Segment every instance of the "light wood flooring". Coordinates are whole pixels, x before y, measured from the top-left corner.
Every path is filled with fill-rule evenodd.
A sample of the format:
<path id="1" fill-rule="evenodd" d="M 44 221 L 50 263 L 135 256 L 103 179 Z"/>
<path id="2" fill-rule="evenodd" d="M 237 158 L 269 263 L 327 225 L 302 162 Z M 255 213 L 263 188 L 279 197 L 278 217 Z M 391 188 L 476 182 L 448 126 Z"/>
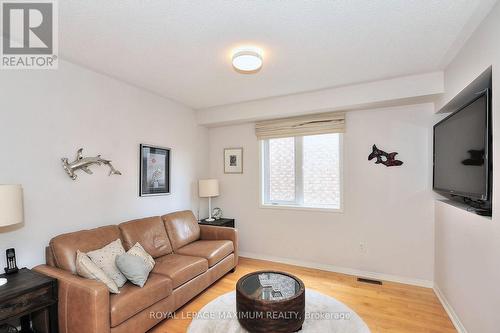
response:
<path id="1" fill-rule="evenodd" d="M 354 276 L 253 259 L 241 258 L 235 272 L 225 276 L 176 312 L 177 318 L 164 321 L 150 331 L 152 333 L 185 333 L 190 323 L 189 314 L 198 311 L 205 305 L 219 296 L 235 289 L 236 283 L 241 276 L 253 271 L 269 269 L 286 271 L 300 278 L 308 289 L 312 289 L 333 297 L 342 302 L 359 314 L 368 325 L 372 333 L 457 333 L 441 304 L 432 289 L 389 282 L 384 282 L 382 286 L 357 282 Z"/>

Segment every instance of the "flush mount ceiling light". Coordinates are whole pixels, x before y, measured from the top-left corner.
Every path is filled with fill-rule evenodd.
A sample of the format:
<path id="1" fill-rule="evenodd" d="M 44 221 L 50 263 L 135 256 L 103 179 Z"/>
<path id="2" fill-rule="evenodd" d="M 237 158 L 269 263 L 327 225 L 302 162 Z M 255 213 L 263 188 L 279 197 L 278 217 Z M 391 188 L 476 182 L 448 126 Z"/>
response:
<path id="1" fill-rule="evenodd" d="M 260 51 L 256 49 L 247 48 L 249 49 L 240 49 L 233 51 L 232 62 L 233 67 L 237 72 L 245 74 L 249 74 L 258 72 L 262 67 L 263 63 L 263 59 Z"/>

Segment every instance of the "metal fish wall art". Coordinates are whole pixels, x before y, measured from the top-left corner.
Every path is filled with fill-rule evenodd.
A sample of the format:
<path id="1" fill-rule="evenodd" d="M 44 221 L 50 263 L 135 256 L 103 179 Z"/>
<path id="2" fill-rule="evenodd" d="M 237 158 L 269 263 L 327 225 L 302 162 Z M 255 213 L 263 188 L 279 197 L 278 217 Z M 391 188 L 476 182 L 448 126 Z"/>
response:
<path id="1" fill-rule="evenodd" d="M 78 170 L 82 170 L 88 174 L 93 174 L 93 172 L 88 168 L 93 165 L 97 165 L 106 164 L 110 169 L 109 176 L 114 175 L 121 175 L 121 172 L 115 169 L 111 163 L 111 161 L 101 158 L 101 154 L 94 157 L 83 157 L 83 148 L 80 148 L 77 152 L 77 156 L 75 160 L 71 162 L 68 161 L 68 158 L 62 158 L 62 164 L 64 169 L 68 175 L 71 179 L 76 180 L 78 176 L 74 173 Z"/>

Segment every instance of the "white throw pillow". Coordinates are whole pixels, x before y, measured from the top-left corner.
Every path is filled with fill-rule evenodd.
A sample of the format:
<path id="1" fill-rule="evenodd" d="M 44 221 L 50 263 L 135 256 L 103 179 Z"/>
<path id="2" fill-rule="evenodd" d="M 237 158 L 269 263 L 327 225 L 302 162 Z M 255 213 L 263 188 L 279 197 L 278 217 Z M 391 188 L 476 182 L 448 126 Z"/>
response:
<path id="1" fill-rule="evenodd" d="M 78 250 L 77 251 L 76 266 L 77 274 L 82 277 L 89 279 L 96 280 L 104 283 L 108 288 L 110 292 L 118 294 L 119 292 L 117 284 L 101 269 L 94 263 L 91 260 L 86 254 Z"/>
<path id="2" fill-rule="evenodd" d="M 127 251 L 127 254 L 130 254 L 141 258 L 148 266 L 151 271 L 155 265 L 155 262 L 152 256 L 137 242 L 136 244 Z"/>
<path id="3" fill-rule="evenodd" d="M 88 252 L 87 254 L 91 260 L 111 278 L 116 284 L 119 288 L 123 286 L 127 281 L 126 277 L 122 274 L 116 265 L 116 257 L 120 255 L 125 253 L 121 240 L 118 239 L 100 249 Z"/>

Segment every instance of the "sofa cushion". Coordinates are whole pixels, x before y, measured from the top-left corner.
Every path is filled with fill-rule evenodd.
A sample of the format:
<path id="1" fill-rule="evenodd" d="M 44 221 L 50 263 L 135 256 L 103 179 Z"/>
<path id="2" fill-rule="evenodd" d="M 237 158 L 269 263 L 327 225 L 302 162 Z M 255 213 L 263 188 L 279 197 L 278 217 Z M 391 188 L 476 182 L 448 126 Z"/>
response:
<path id="1" fill-rule="evenodd" d="M 197 240 L 200 238 L 200 228 L 196 219 L 194 215 L 191 211 L 180 211 L 161 216 L 172 244 L 174 251 L 177 249 Z"/>
<path id="2" fill-rule="evenodd" d="M 155 264 L 155 262 L 152 256 L 147 253 L 141 245 L 137 242 L 136 244 L 127 251 L 127 254 L 130 254 L 138 257 L 142 259 L 146 265 L 147 264 L 151 271 Z"/>
<path id="3" fill-rule="evenodd" d="M 101 248 L 113 241 L 121 237 L 120 231 L 118 226 L 113 225 L 111 226 L 106 226 L 88 230 L 84 230 L 60 235 L 51 239 L 50 244 L 51 251 L 54 257 L 55 263 L 57 267 L 71 272 L 76 275 L 76 260 L 77 250 L 83 252 L 87 252 Z"/>
<path id="4" fill-rule="evenodd" d="M 87 255 L 96 265 L 96 266 L 103 270 L 117 285 L 120 288 L 125 284 L 127 280 L 125 276 L 121 273 L 116 264 L 116 258 L 120 255 L 124 254 L 125 252 L 120 239 L 118 239 L 103 247 L 103 248 L 88 252 L 87 251 Z"/>
<path id="5" fill-rule="evenodd" d="M 152 217 L 134 220 L 122 223 L 119 225 L 123 238 L 125 250 L 129 250 L 137 242 L 143 247 L 145 251 L 155 258 L 172 253 L 172 248 L 165 227 L 160 216 Z"/>
<path id="6" fill-rule="evenodd" d="M 126 278 L 130 282 L 142 288 L 146 282 L 148 278 L 149 274 L 153 267 L 147 263 L 141 258 L 137 256 L 127 253 L 125 253 L 116 257 L 116 265 L 120 271 Z"/>
<path id="7" fill-rule="evenodd" d="M 199 240 L 182 247 L 175 252 L 178 254 L 190 256 L 201 257 L 207 259 L 209 267 L 213 266 L 230 254 L 234 251 L 234 249 L 232 241 L 226 240 Z"/>
<path id="8" fill-rule="evenodd" d="M 156 259 L 156 264 L 153 270 L 154 273 L 162 274 L 168 276 L 172 281 L 174 289 L 197 276 L 207 271 L 208 269 L 208 263 L 206 259 L 197 257 L 174 254 L 170 254 Z"/>
<path id="9" fill-rule="evenodd" d="M 141 288 L 128 282 L 120 289 L 120 294 L 112 294 L 110 297 L 110 305 L 111 327 L 115 327 L 136 314 L 172 294 L 172 282 L 167 276 L 151 273 L 145 285 Z"/>
<path id="10" fill-rule="evenodd" d="M 111 278 L 101 269 L 84 253 L 77 250 L 76 266 L 77 274 L 82 277 L 89 279 L 100 281 L 106 285 L 111 293 L 119 293 L 118 287 L 112 278 Z"/>

